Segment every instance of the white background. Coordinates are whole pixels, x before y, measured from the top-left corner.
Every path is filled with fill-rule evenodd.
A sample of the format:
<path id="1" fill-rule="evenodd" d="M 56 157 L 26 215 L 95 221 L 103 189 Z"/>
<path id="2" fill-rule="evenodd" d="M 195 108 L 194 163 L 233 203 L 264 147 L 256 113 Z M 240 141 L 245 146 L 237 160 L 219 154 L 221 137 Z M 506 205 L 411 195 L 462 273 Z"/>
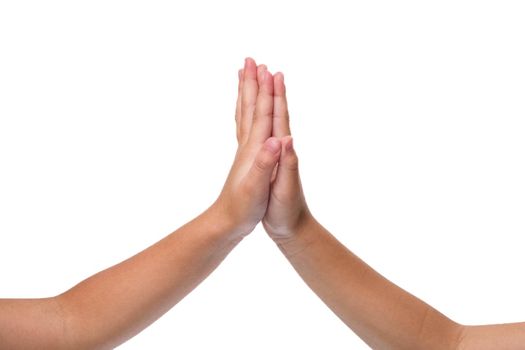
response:
<path id="1" fill-rule="evenodd" d="M 293 130 L 307 199 L 314 215 L 346 245 L 385 276 L 461 323 L 474 324 L 525 321 L 524 245 L 525 223 L 525 9 L 522 1 L 325 1 L 321 2 L 129 1 L 0 1 L 0 296 L 5 297 L 40 297 L 58 294 L 85 278 L 147 247 L 203 211 L 217 197 L 235 153 L 234 114 L 237 72 L 248 55 L 273 71 L 284 71 L 288 87 Z M 259 226 L 200 287 L 155 323 L 120 349 L 363 349 L 367 347 L 331 313 L 303 283 Z"/>

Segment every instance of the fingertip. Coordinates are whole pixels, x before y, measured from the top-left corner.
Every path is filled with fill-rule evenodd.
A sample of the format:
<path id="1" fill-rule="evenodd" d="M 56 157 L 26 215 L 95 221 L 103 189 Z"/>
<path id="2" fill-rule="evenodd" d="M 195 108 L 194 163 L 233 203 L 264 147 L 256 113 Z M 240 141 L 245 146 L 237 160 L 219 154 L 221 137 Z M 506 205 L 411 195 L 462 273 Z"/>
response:
<path id="1" fill-rule="evenodd" d="M 261 86 L 265 79 L 265 75 L 267 71 L 267 66 L 263 64 L 257 66 L 257 77 L 259 86 Z"/>
<path id="2" fill-rule="evenodd" d="M 290 135 L 286 135 L 288 136 L 283 137 L 281 142 L 285 151 L 289 152 L 294 150 L 293 145 L 293 137 Z"/>
<path id="3" fill-rule="evenodd" d="M 245 58 L 245 67 L 250 66 L 255 66 L 256 64 L 255 65 L 255 61 L 251 56 L 250 58 L 249 56 Z"/>
<path id="4" fill-rule="evenodd" d="M 296 153 L 294 149 L 292 136 L 289 135 L 282 138 L 282 144 L 283 150 L 280 157 L 280 164 L 282 164 L 283 168 L 287 170 L 286 172 L 296 172 L 298 169 L 298 158 Z"/>
<path id="5" fill-rule="evenodd" d="M 265 64 L 261 64 L 257 66 L 257 77 L 258 85 L 260 90 L 263 90 L 271 94 L 273 94 L 274 88 L 273 75 L 268 70 L 266 65 Z"/>
<path id="6" fill-rule="evenodd" d="M 267 149 L 273 153 L 277 153 L 281 148 L 281 141 L 275 137 L 270 137 L 265 141 L 264 145 Z"/>
<path id="7" fill-rule="evenodd" d="M 278 72 L 274 74 L 274 91 L 275 95 L 283 96 L 285 94 L 284 75 L 282 72 Z"/>
<path id="8" fill-rule="evenodd" d="M 246 73 L 245 76 L 251 78 L 255 78 L 256 76 L 257 71 L 257 67 L 256 63 L 254 59 L 250 57 L 246 57 L 245 60 L 244 72 Z"/>
<path id="9" fill-rule="evenodd" d="M 264 83 L 266 86 L 267 91 L 272 95 L 274 94 L 274 76 L 268 71 L 265 72 Z"/>

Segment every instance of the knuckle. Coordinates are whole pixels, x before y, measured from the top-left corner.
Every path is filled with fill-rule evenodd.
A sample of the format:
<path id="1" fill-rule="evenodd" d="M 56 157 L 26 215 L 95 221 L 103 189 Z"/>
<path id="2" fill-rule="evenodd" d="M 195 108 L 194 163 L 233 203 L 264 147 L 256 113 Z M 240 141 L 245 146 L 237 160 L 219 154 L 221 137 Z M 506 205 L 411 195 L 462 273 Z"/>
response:
<path id="1" fill-rule="evenodd" d="M 256 120 L 260 122 L 267 121 L 272 119 L 272 114 L 270 111 L 264 110 L 256 110 L 253 117 L 254 121 Z"/>
<path id="2" fill-rule="evenodd" d="M 262 159 L 256 159 L 254 163 L 254 166 L 256 170 L 260 172 L 264 172 L 267 170 L 268 166 L 268 162 Z"/>
<path id="3" fill-rule="evenodd" d="M 286 125 L 290 124 L 289 123 L 289 114 L 287 110 L 280 110 L 279 108 L 275 110 L 274 117 L 274 118 L 278 120 L 281 124 Z"/>
<path id="4" fill-rule="evenodd" d="M 270 155 L 266 152 L 263 152 L 257 156 L 254 162 L 254 166 L 258 171 L 263 172 L 267 171 L 268 169 L 272 164 L 272 159 Z"/>

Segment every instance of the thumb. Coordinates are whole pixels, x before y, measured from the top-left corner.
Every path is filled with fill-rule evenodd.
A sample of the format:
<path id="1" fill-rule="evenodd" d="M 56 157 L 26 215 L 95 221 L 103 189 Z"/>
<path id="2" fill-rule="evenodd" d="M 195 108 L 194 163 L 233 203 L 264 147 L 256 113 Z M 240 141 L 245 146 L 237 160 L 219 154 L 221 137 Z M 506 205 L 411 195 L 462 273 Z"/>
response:
<path id="1" fill-rule="evenodd" d="M 275 181 L 271 190 L 285 197 L 294 196 L 300 189 L 300 184 L 298 166 L 298 158 L 293 145 L 293 140 L 291 136 L 286 136 L 281 139 L 282 145 L 282 150 L 280 157 L 278 169 Z"/>
<path id="2" fill-rule="evenodd" d="M 245 179 L 245 184 L 249 192 L 253 195 L 263 194 L 268 191 L 273 172 L 281 153 L 281 144 L 280 140 L 274 137 L 269 137 L 258 152 L 252 165 Z"/>

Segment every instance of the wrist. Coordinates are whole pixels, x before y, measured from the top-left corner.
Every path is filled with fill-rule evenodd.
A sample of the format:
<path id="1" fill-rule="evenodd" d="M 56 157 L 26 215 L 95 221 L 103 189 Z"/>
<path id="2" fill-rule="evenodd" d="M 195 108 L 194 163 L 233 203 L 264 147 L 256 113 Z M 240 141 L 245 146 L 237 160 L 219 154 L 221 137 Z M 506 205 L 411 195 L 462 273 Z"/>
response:
<path id="1" fill-rule="evenodd" d="M 306 206 L 290 211 L 290 212 L 278 209 L 266 214 L 262 221 L 265 230 L 275 243 L 288 240 L 301 231 L 304 226 L 308 226 L 314 220 L 312 215 Z"/>
<path id="2" fill-rule="evenodd" d="M 222 210 L 222 208 L 214 203 L 199 216 L 197 219 L 205 223 L 206 227 L 206 231 L 210 232 L 210 235 L 218 239 L 236 242 L 240 241 L 242 238 L 237 233 L 234 221 Z"/>
<path id="3" fill-rule="evenodd" d="M 297 254 L 302 251 L 315 242 L 318 237 L 318 230 L 321 226 L 308 210 L 292 229 L 288 231 L 288 234 L 284 235 L 270 235 L 276 245 L 289 257 Z"/>
<path id="4" fill-rule="evenodd" d="M 249 227 L 246 225 L 242 225 L 236 217 L 231 212 L 228 208 L 222 201 L 218 200 L 214 203 L 207 209 L 205 213 L 212 221 L 216 223 L 217 231 L 220 231 L 220 234 L 228 237 L 235 240 L 240 240 L 250 233 L 254 227 Z"/>

